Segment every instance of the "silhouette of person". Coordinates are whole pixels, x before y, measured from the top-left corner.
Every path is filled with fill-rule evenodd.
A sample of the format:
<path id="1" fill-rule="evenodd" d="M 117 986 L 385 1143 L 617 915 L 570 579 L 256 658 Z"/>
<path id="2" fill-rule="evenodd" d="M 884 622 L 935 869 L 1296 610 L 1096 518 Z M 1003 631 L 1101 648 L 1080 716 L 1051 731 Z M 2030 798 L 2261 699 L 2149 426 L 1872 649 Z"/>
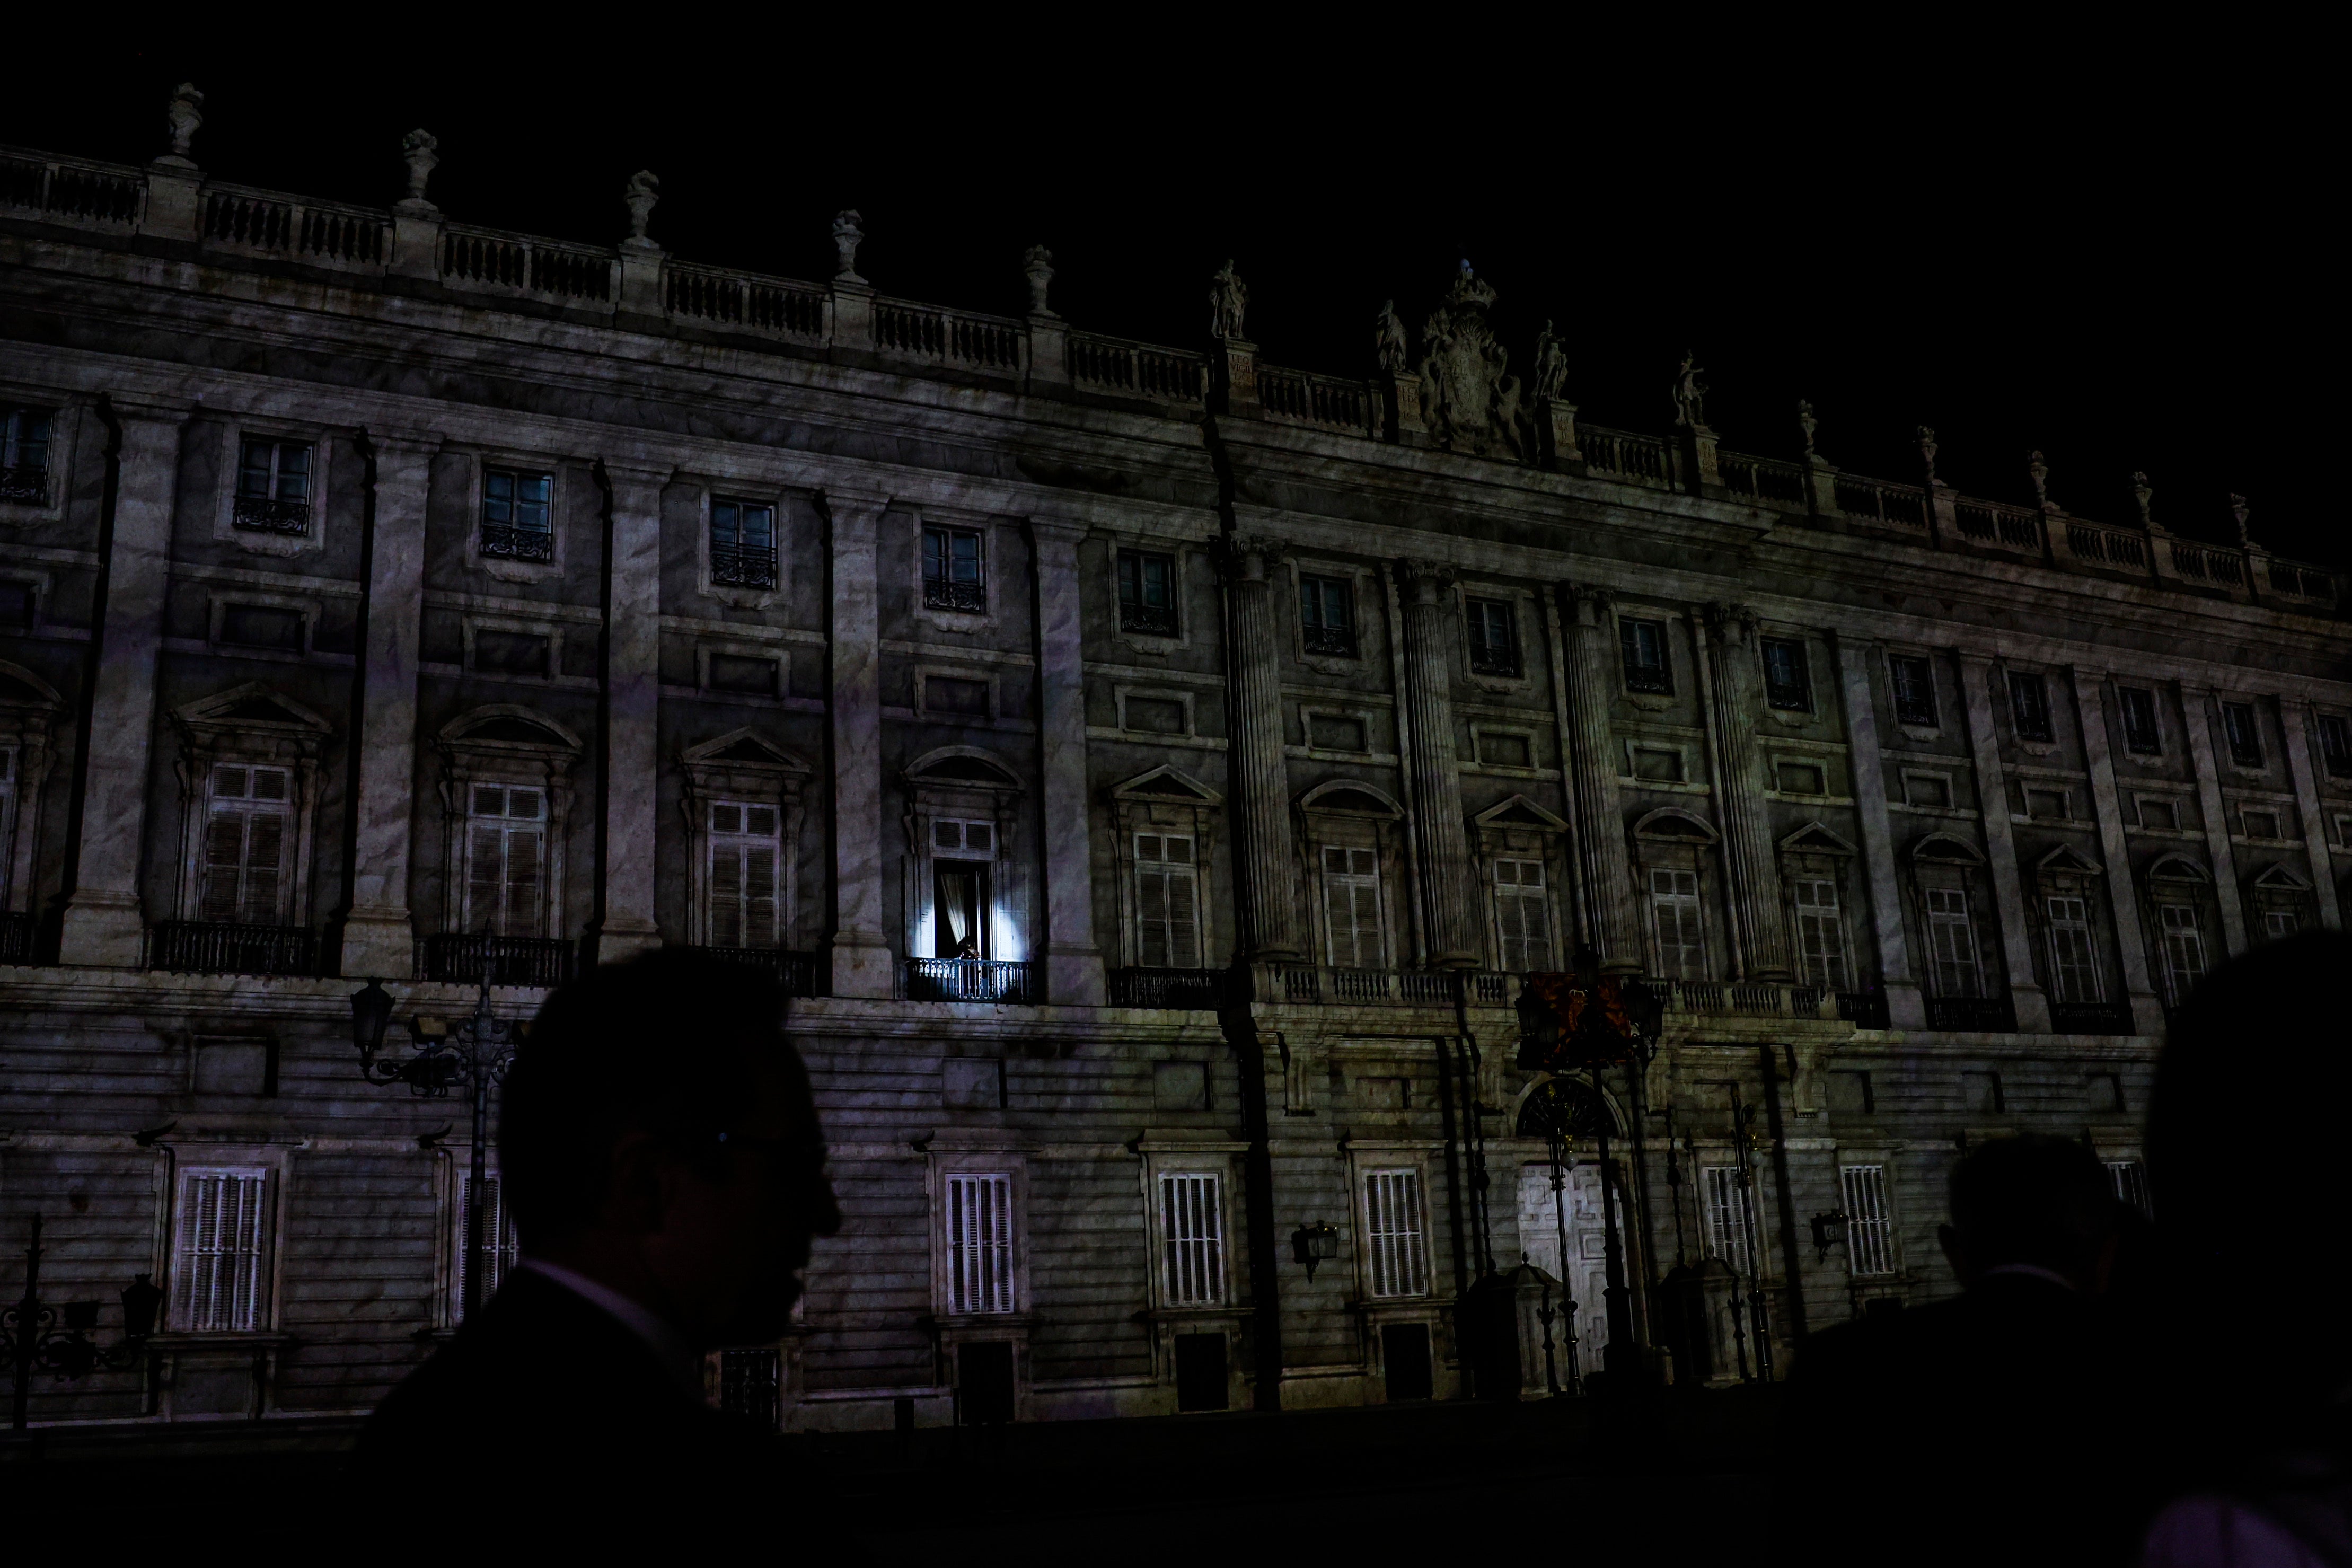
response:
<path id="1" fill-rule="evenodd" d="M 703 1357 L 719 1346 L 773 1343 L 786 1329 L 814 1237 L 834 1233 L 841 1219 L 824 1169 L 825 1150 L 804 1067 L 781 1030 L 782 994 L 759 972 L 670 949 L 597 970 L 551 996 L 519 1049 L 505 1085 L 499 1132 L 502 1191 L 519 1233 L 520 1262 L 454 1337 L 391 1394 L 365 1425 L 353 1463 L 374 1482 L 430 1474 L 408 1525 L 440 1541 L 586 1539 L 605 1542 L 647 1531 L 671 1536 L 771 1513 L 791 1474 L 778 1438 L 710 1408 L 703 1397 Z"/>
<path id="2" fill-rule="evenodd" d="M 2152 1199 L 2179 1356 L 2171 1399 L 2182 1416 L 2175 1434 L 2177 1498 L 2153 1521 L 2140 1559 L 2147 1568 L 2300 1568 L 2352 1563 L 2352 1345 L 2345 1331 L 2346 1303 L 2352 1299 L 2352 1254 L 2341 1237 L 2345 1115 L 2352 1103 L 2352 1037 L 2338 988 L 2352 967 L 2352 940 L 2335 932 L 2310 932 L 2254 949 L 2210 974 L 2176 1016 L 2158 1071 L 2146 1143 Z"/>
<path id="3" fill-rule="evenodd" d="M 1950 1180 L 1950 1222 L 1938 1229 L 1943 1248 L 1965 1289 L 1957 1298 L 1849 1322 L 1813 1336 L 1797 1354 L 1788 1394 L 1775 1526 L 1784 1561 L 2109 1564 L 2127 1562 L 2147 1510 L 2139 1444 L 2147 1428 L 2127 1414 L 2135 1395 L 2129 1346 L 2097 1302 L 2116 1258 L 2119 1209 L 2106 1169 L 2083 1142 L 2044 1135 L 1986 1142 L 1963 1159 Z"/>

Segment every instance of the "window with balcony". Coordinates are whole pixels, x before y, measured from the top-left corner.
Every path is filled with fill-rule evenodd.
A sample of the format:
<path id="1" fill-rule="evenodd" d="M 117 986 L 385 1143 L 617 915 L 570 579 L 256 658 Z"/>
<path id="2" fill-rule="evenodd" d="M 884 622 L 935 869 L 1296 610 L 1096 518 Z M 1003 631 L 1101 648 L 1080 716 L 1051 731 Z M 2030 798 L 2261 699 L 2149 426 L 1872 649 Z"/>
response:
<path id="1" fill-rule="evenodd" d="M 1365 1175 L 1366 1248 L 1371 1296 L 1384 1299 L 1426 1295 L 1429 1288 L 1428 1260 L 1420 1173 L 1413 1169 L 1371 1171 Z"/>
<path id="2" fill-rule="evenodd" d="M 2096 1004 L 2102 999 L 2099 968 L 2087 899 L 2080 895 L 2046 896 L 2043 906 L 2052 971 L 2052 1001 L 2060 1004 Z"/>
<path id="3" fill-rule="evenodd" d="M 2046 678 L 2036 672 L 2009 671 L 2007 677 L 2012 728 L 2019 740 L 2046 743 L 2054 741 L 2054 729 Z"/>
<path id="4" fill-rule="evenodd" d="M 1118 553 L 1117 565 L 1119 624 L 1121 632 L 1140 635 L 1175 637 L 1181 630 L 1176 594 L 1176 561 L 1172 555 L 1121 549 Z"/>
<path id="5" fill-rule="evenodd" d="M 265 1167 L 191 1165 L 176 1172 L 168 1321 L 172 1329 L 191 1333 L 256 1331 L 268 1327 L 272 1233 L 270 1207 L 273 1173 Z"/>
<path id="6" fill-rule="evenodd" d="M 482 556 L 529 562 L 545 562 L 552 560 L 551 501 L 552 474 L 490 467 L 484 471 L 479 550 Z"/>
<path id="7" fill-rule="evenodd" d="M 1190 836 L 1166 833 L 1147 833 L 1135 835 L 1138 962 L 1142 968 L 1196 969 L 1202 966 L 1195 842 Z"/>
<path id="8" fill-rule="evenodd" d="M 992 822 L 943 818 L 932 821 L 932 840 L 934 883 L 933 958 L 982 960 L 989 956 L 988 884 L 994 857 L 996 829 Z"/>
<path id="9" fill-rule="evenodd" d="M 1385 969 L 1388 965 L 1383 921 L 1379 851 L 1375 848 L 1327 844 L 1321 849 L 1323 893 L 1329 964 L 1342 968 Z"/>
<path id="10" fill-rule="evenodd" d="M 2321 714 L 2316 721 L 2323 766 L 2330 776 L 2352 776 L 2352 720 L 2341 715 Z"/>
<path id="11" fill-rule="evenodd" d="M 1544 862 L 1536 858 L 1497 858 L 1493 862 L 1492 885 L 1497 936 L 1498 966 L 1507 973 L 1521 973 L 1548 971 L 1555 967 L 1549 925 L 1548 888 Z"/>
<path id="12" fill-rule="evenodd" d="M 1654 867 L 1648 872 L 1653 932 L 1657 952 L 1657 973 L 1664 978 L 1689 980 L 1706 979 L 1706 963 L 1700 907 L 1698 877 L 1696 871 Z"/>
<path id="13" fill-rule="evenodd" d="M 232 506 L 231 525 L 245 530 L 298 536 L 308 533 L 311 518 L 311 480 L 314 449 L 310 443 L 249 438 L 242 440 L 236 488 Z"/>
<path id="14" fill-rule="evenodd" d="M 779 889 L 781 867 L 780 811 L 772 805 L 736 801 L 713 801 L 709 807 L 708 857 L 709 946 L 730 949 L 771 949 L 779 945 Z"/>
<path id="15" fill-rule="evenodd" d="M 1796 879 L 1792 885 L 1797 919 L 1801 967 L 1807 984 L 1831 990 L 1848 989 L 1849 966 L 1837 881 L 1825 876 Z"/>
<path id="16" fill-rule="evenodd" d="M 982 538 L 979 530 L 926 525 L 922 531 L 922 567 L 924 603 L 929 608 L 964 613 L 984 613 L 987 607 Z"/>
<path id="17" fill-rule="evenodd" d="M 2138 754 L 2158 756 L 2162 751 L 2158 714 L 2154 693 L 2145 689 L 2124 687 L 2117 689 L 2126 751 Z"/>
<path id="18" fill-rule="evenodd" d="M 1357 636 L 1352 606 L 1352 584 L 1346 579 L 1302 574 L 1299 580 L 1301 597 L 1301 622 L 1304 648 L 1309 654 L 1353 658 L 1357 652 Z"/>
<path id="19" fill-rule="evenodd" d="M 1937 994 L 1940 997 L 1976 998 L 1985 995 L 1984 981 L 1969 896 L 1965 887 L 1930 887 L 1923 889 L 1929 950 Z"/>
<path id="20" fill-rule="evenodd" d="M 713 584 L 760 589 L 774 587 L 778 581 L 778 556 L 774 508 L 768 503 L 714 497 L 710 506 L 710 569 Z"/>
<path id="21" fill-rule="evenodd" d="M 1160 1179 L 1164 1301 L 1171 1307 L 1222 1305 L 1226 1294 L 1219 1175 L 1213 1173 L 1166 1173 Z"/>
<path id="22" fill-rule="evenodd" d="M 1014 1274 L 1013 1182 L 1010 1173 L 954 1173 L 943 1177 L 943 1226 L 947 1268 L 946 1310 L 953 1315 L 1004 1314 L 1018 1311 Z"/>
<path id="23" fill-rule="evenodd" d="M 1674 690 L 1664 622 L 1643 619 L 1626 618 L 1620 621 L 1622 663 L 1627 690 L 1639 693 L 1669 694 Z"/>
<path id="24" fill-rule="evenodd" d="M 2232 763 L 2239 766 L 2252 769 L 2263 767 L 2263 752 L 2256 711 L 2252 704 L 2225 701 L 2221 706 L 2224 732 Z"/>
<path id="25" fill-rule="evenodd" d="M 293 836 L 292 777 L 289 769 L 222 763 L 210 769 L 196 918 L 202 921 L 276 926 L 285 921 Z"/>
<path id="26" fill-rule="evenodd" d="M 2199 910 L 2193 902 L 2162 900 L 2157 904 L 2165 999 L 2174 1007 L 2183 1003 L 2207 973 L 2207 954 Z"/>
<path id="27" fill-rule="evenodd" d="M 44 506 L 48 502 L 52 416 L 48 411 L 19 406 L 0 406 L 0 500 Z"/>
<path id="28" fill-rule="evenodd" d="M 1471 667 L 1475 673 L 1497 677 L 1518 677 L 1522 668 L 1516 626 L 1514 605 L 1505 599 L 1469 598 L 1465 605 Z"/>
<path id="29" fill-rule="evenodd" d="M 496 937 L 534 939 L 546 935 L 547 814 L 545 790 L 476 783 L 470 789 L 465 826 L 467 872 L 461 929 L 467 933 L 486 933 Z"/>
<path id="30" fill-rule="evenodd" d="M 1802 712 L 1811 712 L 1812 700 L 1806 646 L 1800 640 L 1767 637 L 1759 640 L 1768 706 L 1780 710 Z"/>
<path id="31" fill-rule="evenodd" d="M 1916 656 L 1891 656 L 1889 665 L 1898 721 L 1906 725 L 1930 729 L 1939 727 L 1938 710 L 1931 662 L 1927 658 Z"/>

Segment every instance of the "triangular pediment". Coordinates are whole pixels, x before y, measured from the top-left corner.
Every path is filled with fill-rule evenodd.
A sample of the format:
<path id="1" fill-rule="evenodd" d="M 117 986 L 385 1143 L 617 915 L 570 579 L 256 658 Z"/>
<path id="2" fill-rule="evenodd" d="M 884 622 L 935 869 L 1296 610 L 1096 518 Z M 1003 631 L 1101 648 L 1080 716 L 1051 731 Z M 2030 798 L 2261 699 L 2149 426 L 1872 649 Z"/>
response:
<path id="1" fill-rule="evenodd" d="M 333 728 L 325 719 L 292 699 L 256 682 L 251 682 L 182 705 L 175 712 L 180 721 L 193 725 L 260 725 L 297 729 L 322 734 Z"/>
<path id="2" fill-rule="evenodd" d="M 713 764 L 783 770 L 798 773 L 809 773 L 808 765 L 790 752 L 746 727 L 722 734 L 685 751 L 681 759 L 688 764 Z"/>
<path id="3" fill-rule="evenodd" d="M 2104 868 L 2070 845 L 2061 845 L 2049 851 L 2036 862 L 2038 869 L 2046 872 L 2072 873 L 2092 875 L 2103 875 Z"/>
<path id="4" fill-rule="evenodd" d="M 1550 832 L 1565 832 L 1569 826 L 1566 822 L 1523 795 L 1516 794 L 1473 817 L 1474 824 L 1482 826 L 1502 828 L 1522 828 Z"/>
<path id="5" fill-rule="evenodd" d="M 1854 847 L 1819 821 L 1813 821 L 1780 840 L 1780 847 L 1785 851 L 1850 856 L 1855 853 Z"/>
<path id="6" fill-rule="evenodd" d="M 2302 892 L 2310 891 L 2310 885 L 2305 879 L 2285 864 L 2278 863 L 2268 867 L 2253 879 L 2253 885 L 2259 888 L 2279 890 Z"/>
<path id="7" fill-rule="evenodd" d="M 1184 801 L 1203 805 L 1221 805 L 1223 797 L 1220 794 L 1171 765 L 1161 765 L 1113 786 L 1110 792 L 1114 798 L 1142 796 Z"/>

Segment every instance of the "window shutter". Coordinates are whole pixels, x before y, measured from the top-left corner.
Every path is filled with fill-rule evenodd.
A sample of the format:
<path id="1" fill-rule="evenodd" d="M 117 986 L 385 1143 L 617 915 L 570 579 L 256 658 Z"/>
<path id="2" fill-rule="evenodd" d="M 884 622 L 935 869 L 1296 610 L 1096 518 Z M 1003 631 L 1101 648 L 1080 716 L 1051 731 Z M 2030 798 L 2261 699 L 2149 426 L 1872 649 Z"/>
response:
<path id="1" fill-rule="evenodd" d="M 744 944 L 757 949 L 777 946 L 777 851 L 774 844 L 755 842 L 746 846 L 743 874 L 745 889 Z"/>
<path id="2" fill-rule="evenodd" d="M 733 837 L 714 836 L 709 847 L 711 871 L 710 940 L 713 946 L 736 947 L 744 945 L 742 897 L 743 886 L 742 845 Z"/>
<path id="3" fill-rule="evenodd" d="M 959 1314 L 1013 1312 L 1017 1310 L 1013 1289 L 1012 1243 L 1011 1180 L 1009 1174 L 952 1175 L 947 1178 L 950 1310 Z"/>
<path id="4" fill-rule="evenodd" d="M 208 921 L 229 921 L 237 919 L 241 876 L 245 859 L 246 815 L 240 810 L 215 805 L 206 825 L 199 918 Z"/>
<path id="5" fill-rule="evenodd" d="M 455 1292 L 451 1305 L 452 1320 L 461 1317 L 467 1275 L 478 1261 L 483 1271 L 479 1299 L 486 1303 L 499 1288 L 519 1258 L 519 1243 L 504 1205 L 500 1176 L 491 1173 L 484 1183 L 483 1249 L 478 1260 L 468 1250 L 467 1212 L 472 1180 L 468 1173 L 459 1175 L 457 1205 L 454 1215 Z"/>
<path id="6" fill-rule="evenodd" d="M 505 829 L 505 881 L 501 935 L 535 938 L 541 935 L 543 913 L 539 893 L 543 847 L 542 830 L 535 826 L 514 826 Z"/>
<path id="7" fill-rule="evenodd" d="M 1139 865 L 1138 883 L 1139 959 L 1144 967 L 1166 967 L 1171 965 L 1169 919 L 1170 889 L 1168 873 L 1162 865 Z"/>
<path id="8" fill-rule="evenodd" d="M 182 1173 L 174 1248 L 173 1311 L 176 1326 L 192 1332 L 249 1331 L 262 1327 L 262 1300 L 265 1283 L 268 1172 L 261 1170 L 194 1170 Z"/>
<path id="9" fill-rule="evenodd" d="M 502 921 L 502 890 L 505 879 L 505 840 L 502 829 L 497 823 L 476 822 L 469 828 L 468 871 L 467 929 L 478 931 L 487 921 L 498 931 Z"/>
<path id="10" fill-rule="evenodd" d="M 238 917 L 248 923 L 277 924 L 281 917 L 280 897 L 287 822 L 281 812 L 256 811 L 247 818 L 245 864 L 246 882 Z"/>

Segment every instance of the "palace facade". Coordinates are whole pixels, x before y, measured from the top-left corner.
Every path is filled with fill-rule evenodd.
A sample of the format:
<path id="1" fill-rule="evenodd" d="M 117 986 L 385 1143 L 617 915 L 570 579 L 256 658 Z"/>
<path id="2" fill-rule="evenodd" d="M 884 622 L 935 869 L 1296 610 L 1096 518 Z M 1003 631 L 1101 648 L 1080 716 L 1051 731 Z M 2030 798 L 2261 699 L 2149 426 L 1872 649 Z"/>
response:
<path id="1" fill-rule="evenodd" d="M 1030 311 L 1002 319 L 892 299 L 857 273 L 858 215 L 836 220 L 837 274 L 818 285 L 683 262 L 647 235 L 658 184 L 630 183 L 628 237 L 595 247 L 462 224 L 428 200 L 432 139 L 410 137 L 407 198 L 366 209 L 224 184 L 192 161 L 200 97 L 182 92 L 169 153 L 144 169 L 0 151 L 0 1297 L 22 1292 L 22 1230 L 44 1216 L 43 1301 L 99 1300 L 101 1343 L 136 1273 L 165 1292 L 147 1356 L 32 1388 L 35 1422 L 269 1417 L 364 1411 L 454 1326 L 466 1268 L 506 1266 L 510 1236 L 465 1256 L 467 1107 L 362 1080 L 349 997 L 373 978 L 397 998 L 394 1044 L 490 1005 L 521 1019 L 576 965 L 686 943 L 774 972 L 816 1080 L 847 1226 L 819 1249 L 799 1321 L 782 1345 L 728 1353 L 714 1381 L 794 1430 L 1450 1396 L 1468 1389 L 1459 1301 L 1491 1272 L 1518 1295 L 1531 1394 L 1600 1365 L 1611 1187 L 1636 1335 L 1653 1365 L 1685 1380 L 1775 1374 L 1810 1328 L 1953 1287 L 1934 1239 L 1948 1170 L 1970 1141 L 2032 1129 L 2088 1139 L 2143 1204 L 2137 1130 L 2168 1004 L 2230 952 L 2308 925 L 2336 926 L 2352 841 L 2352 674 L 2334 572 L 2184 537 L 2064 510 L 1974 500 L 1924 473 L 1902 484 L 1845 473 L 1812 445 L 1790 461 L 1720 449 L 1687 364 L 1664 435 L 1580 425 L 1549 336 L 1514 378 L 1467 270 L 1416 334 L 1384 321 L 1373 375 L 1339 378 L 1262 363 L 1231 268 L 1216 279 L 1203 347 L 1163 348 L 1083 332 L 1050 308 L 1051 258 L 1029 254 Z M 1585 1123 L 1560 1185 L 1517 1053 L 1518 978 L 1590 949 L 1669 997 L 1655 1058 L 1577 1092 L 1609 1123 L 1612 1184 Z"/>

